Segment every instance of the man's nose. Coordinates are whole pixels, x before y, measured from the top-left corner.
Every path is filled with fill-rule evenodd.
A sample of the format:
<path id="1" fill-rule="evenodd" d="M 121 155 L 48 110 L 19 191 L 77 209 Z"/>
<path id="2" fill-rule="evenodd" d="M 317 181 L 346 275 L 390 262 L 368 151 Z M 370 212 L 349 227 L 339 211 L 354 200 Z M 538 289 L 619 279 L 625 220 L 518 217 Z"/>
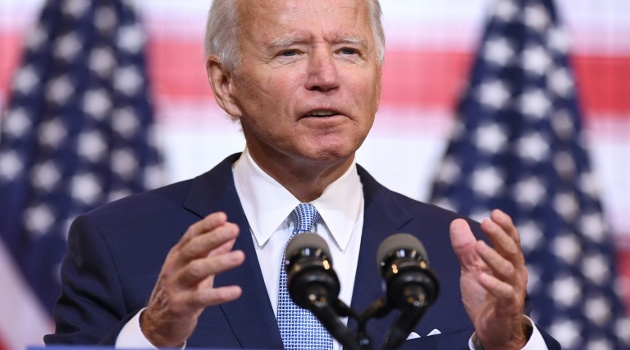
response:
<path id="1" fill-rule="evenodd" d="M 308 68 L 308 73 L 306 85 L 306 88 L 310 90 L 321 91 L 326 91 L 334 89 L 339 86 L 339 79 L 337 67 L 333 53 L 327 50 L 317 50 L 309 57 Z"/>

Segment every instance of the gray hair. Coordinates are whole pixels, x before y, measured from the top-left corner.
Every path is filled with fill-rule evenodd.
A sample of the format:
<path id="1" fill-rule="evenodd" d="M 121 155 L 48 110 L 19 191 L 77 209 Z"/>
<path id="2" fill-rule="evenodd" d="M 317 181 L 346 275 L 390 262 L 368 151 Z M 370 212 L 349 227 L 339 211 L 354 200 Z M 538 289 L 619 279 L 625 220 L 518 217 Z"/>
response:
<path id="1" fill-rule="evenodd" d="M 206 57 L 213 55 L 218 56 L 220 61 L 228 71 L 231 71 L 241 63 L 241 54 L 238 39 L 239 32 L 238 27 L 239 14 L 237 1 L 233 0 L 214 0 L 209 11 L 206 27 L 204 45 L 205 53 Z M 379 0 L 366 0 L 368 3 L 368 8 L 370 15 L 370 24 L 374 39 L 377 58 L 379 64 L 383 63 L 385 50 L 385 37 L 381 21 L 382 12 Z"/>

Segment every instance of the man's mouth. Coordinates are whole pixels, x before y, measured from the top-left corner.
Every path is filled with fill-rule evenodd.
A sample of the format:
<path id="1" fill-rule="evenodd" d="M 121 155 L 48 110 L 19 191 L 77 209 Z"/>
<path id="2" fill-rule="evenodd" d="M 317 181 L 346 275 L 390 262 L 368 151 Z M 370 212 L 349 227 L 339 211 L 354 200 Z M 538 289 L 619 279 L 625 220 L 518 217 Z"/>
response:
<path id="1" fill-rule="evenodd" d="M 328 117 L 340 114 L 336 111 L 328 110 L 315 110 L 309 112 L 304 116 L 309 117 Z"/>

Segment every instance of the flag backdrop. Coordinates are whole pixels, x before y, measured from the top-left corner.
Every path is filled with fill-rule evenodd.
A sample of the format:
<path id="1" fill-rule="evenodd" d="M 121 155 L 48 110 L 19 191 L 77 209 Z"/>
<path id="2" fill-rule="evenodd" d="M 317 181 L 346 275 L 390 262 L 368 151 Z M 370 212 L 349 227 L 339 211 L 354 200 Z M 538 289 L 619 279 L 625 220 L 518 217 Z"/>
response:
<path id="1" fill-rule="evenodd" d="M 60 290 L 58 272 L 66 247 L 66 236 L 70 221 L 80 213 L 113 200 L 158 184 L 160 180 L 159 155 L 151 142 L 152 106 L 150 102 L 144 52 L 145 36 L 132 9 L 124 0 L 51 0 L 46 2 L 38 22 L 27 36 L 21 64 L 14 77 L 6 113 L 1 121 L 0 156 L 0 247 L 3 251 L 0 272 L 4 291 L 0 299 L 0 323 L 2 343 L 6 349 L 22 349 L 27 344 L 41 344 L 43 333 L 52 330 L 51 311 Z"/>
<path id="2" fill-rule="evenodd" d="M 374 127 L 358 153 L 357 160 L 381 182 L 391 188 L 419 200 L 427 200 L 432 177 L 442 156 L 446 137 L 453 119 L 452 109 L 461 85 L 466 82 L 488 7 L 495 0 L 381 0 L 383 19 L 387 40 L 381 103 Z M 165 154 L 166 174 L 170 182 L 192 177 L 207 170 L 230 153 L 243 150 L 243 138 L 238 126 L 231 122 L 213 101 L 205 74 L 202 39 L 209 0 L 187 0 L 183 1 L 134 1 L 150 34 L 147 49 L 148 67 L 156 109 L 156 125 Z M 630 101 L 627 87 L 630 80 L 630 0 L 557 0 L 569 30 L 574 49 L 573 61 L 585 118 L 585 125 L 595 172 L 601 185 L 606 214 L 616 236 L 616 248 L 623 259 L 619 266 L 630 281 L 630 191 L 627 176 L 630 171 Z M 7 110 L 9 91 L 28 33 L 46 0 L 1 0 L 0 5 L 0 110 Z M 22 314 L 37 315 L 29 319 L 26 329 L 48 328 L 47 313 L 33 309 L 35 297 L 28 292 L 32 287 L 22 280 L 10 254 L 0 243 L 0 276 L 14 276 L 3 280 L 0 297 L 12 300 L 10 306 L 0 305 L 0 318 L 17 310 Z M 16 337 L 23 331 L 13 316 L 0 324 L 0 338 Z"/>
<path id="3" fill-rule="evenodd" d="M 534 303 L 532 316 L 539 325 L 550 332 L 567 349 L 628 349 L 630 345 L 630 323 L 625 316 L 625 308 L 616 292 L 614 254 L 603 217 L 598 193 L 585 148 L 574 78 L 567 56 L 567 37 L 558 24 L 558 16 L 552 0 L 498 0 L 493 10 L 474 64 L 470 81 L 457 110 L 459 120 L 434 186 L 434 203 L 476 218 L 487 217 L 491 209 L 500 208 L 512 216 L 521 234 L 522 246 L 530 273 L 528 291 Z"/>

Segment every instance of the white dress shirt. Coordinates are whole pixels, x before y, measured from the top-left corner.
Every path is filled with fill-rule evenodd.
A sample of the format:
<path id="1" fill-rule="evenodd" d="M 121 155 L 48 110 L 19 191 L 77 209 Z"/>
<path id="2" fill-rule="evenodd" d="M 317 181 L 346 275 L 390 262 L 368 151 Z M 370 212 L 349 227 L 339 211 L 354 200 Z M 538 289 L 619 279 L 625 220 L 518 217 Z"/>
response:
<path id="1" fill-rule="evenodd" d="M 266 287 L 274 313 L 277 313 L 279 274 L 283 252 L 294 226 L 290 215 L 294 208 L 301 202 L 273 178 L 264 172 L 253 160 L 246 149 L 233 167 L 233 173 L 236 189 L 248 221 L 250 230 Z M 315 232 L 324 238 L 330 249 L 334 268 L 341 283 L 339 299 L 350 306 L 357 266 L 363 226 L 364 202 L 362 185 L 354 163 L 341 177 L 327 187 L 320 197 L 311 202 L 322 216 L 315 226 Z M 123 327 L 117 338 L 116 348 L 155 348 L 143 335 L 139 322 L 141 310 Z M 540 332 L 534 327 L 533 335 L 524 350 L 547 349 Z M 334 339 L 333 350 L 341 350 L 341 345 Z M 472 339 L 469 343 L 470 349 L 475 349 Z"/>
<path id="2" fill-rule="evenodd" d="M 275 313 L 277 309 L 280 267 L 285 247 L 294 227 L 291 213 L 300 202 L 289 191 L 258 167 L 246 150 L 234 166 L 234 178 L 237 191 L 250 226 L 250 231 L 254 239 L 254 244 L 271 304 Z M 315 207 L 322 218 L 314 225 L 314 231 L 323 238 L 329 246 L 332 257 L 333 266 L 341 282 L 339 299 L 349 305 L 351 300 L 358 261 L 363 222 L 363 189 L 355 166 L 353 163 L 347 172 L 327 187 L 320 197 L 310 203 Z"/>

